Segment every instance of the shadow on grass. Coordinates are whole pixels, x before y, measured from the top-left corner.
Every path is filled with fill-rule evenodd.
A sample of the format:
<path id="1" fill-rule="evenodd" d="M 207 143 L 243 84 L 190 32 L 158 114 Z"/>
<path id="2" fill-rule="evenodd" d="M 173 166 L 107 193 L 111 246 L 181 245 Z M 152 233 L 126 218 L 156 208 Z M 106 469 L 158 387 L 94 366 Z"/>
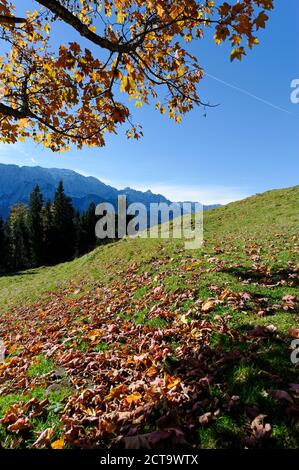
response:
<path id="1" fill-rule="evenodd" d="M 204 448 L 296 448 L 299 440 L 299 430 L 298 426 L 299 408 L 291 394 L 281 399 L 272 396 L 275 390 L 290 391 L 290 384 L 298 382 L 298 371 L 290 361 L 289 339 L 281 335 L 269 333 L 259 337 L 251 337 L 252 325 L 243 325 L 236 340 L 226 334 L 213 332 L 210 338 L 210 344 L 200 348 L 199 353 L 180 357 L 173 356 L 165 362 L 165 372 L 181 379 L 184 386 L 194 388 L 192 399 L 178 405 L 171 401 L 162 400 L 158 407 L 152 412 L 150 419 L 156 421 L 156 430 L 175 429 L 184 433 L 184 437 L 189 445 Z M 253 422 L 259 415 L 263 415 L 260 431 L 255 433 Z M 176 433 L 164 446 L 179 445 Z M 264 426 L 267 422 L 271 427 L 270 433 Z"/>
<path id="2" fill-rule="evenodd" d="M 236 277 L 242 281 L 255 282 L 259 284 L 271 285 L 275 285 L 279 283 L 283 285 L 289 285 L 295 287 L 299 285 L 299 281 L 298 272 L 295 271 L 295 269 L 285 269 L 285 268 L 273 270 L 270 272 L 266 272 L 262 269 L 250 268 L 243 266 L 237 267 L 224 267 L 223 272 L 230 274 Z"/>
<path id="3" fill-rule="evenodd" d="M 14 271 L 10 272 L 0 273 L 0 277 L 13 277 L 20 276 L 20 275 L 24 276 L 28 275 L 29 276 L 36 275 L 36 271 L 34 270 L 23 270 L 25 271 L 19 270 L 21 271 Z"/>

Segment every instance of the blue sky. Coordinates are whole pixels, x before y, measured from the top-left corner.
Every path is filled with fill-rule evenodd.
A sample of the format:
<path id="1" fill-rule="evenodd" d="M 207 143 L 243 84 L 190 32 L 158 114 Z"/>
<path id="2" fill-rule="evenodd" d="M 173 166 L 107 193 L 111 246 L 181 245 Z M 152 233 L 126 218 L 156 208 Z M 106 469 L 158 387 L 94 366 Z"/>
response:
<path id="1" fill-rule="evenodd" d="M 299 8 L 298 0 L 281 0 L 276 0 L 276 9 L 271 13 L 267 28 L 259 33 L 260 44 L 241 61 L 230 63 L 228 47 L 213 44 L 210 37 L 194 43 L 192 47 L 207 75 L 198 87 L 203 101 L 221 104 L 216 108 L 208 109 L 206 118 L 203 108 L 197 108 L 182 120 L 182 124 L 175 124 L 148 106 L 134 110 L 134 120 L 143 124 L 144 138 L 138 141 L 127 140 L 124 134 L 126 127 L 120 128 L 119 135 L 107 137 L 106 147 L 70 151 L 63 154 L 55 154 L 29 141 L 13 145 L 0 145 L 0 162 L 22 165 L 35 165 L 73 169 L 85 175 L 92 175 L 118 188 L 127 186 L 162 193 L 173 200 L 195 200 L 205 203 L 224 203 L 270 189 L 298 185 L 299 165 L 298 161 L 299 147 L 299 106 L 291 103 L 291 81 L 299 77 L 298 48 L 299 44 L 298 30 Z M 59 41 L 66 43 L 69 37 L 67 27 L 59 30 Z"/>

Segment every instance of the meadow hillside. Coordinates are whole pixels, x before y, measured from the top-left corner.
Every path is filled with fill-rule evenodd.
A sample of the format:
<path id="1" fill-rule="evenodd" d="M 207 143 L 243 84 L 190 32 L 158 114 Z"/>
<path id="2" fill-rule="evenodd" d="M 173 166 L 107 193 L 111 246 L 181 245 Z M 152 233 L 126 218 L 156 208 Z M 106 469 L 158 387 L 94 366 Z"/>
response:
<path id="1" fill-rule="evenodd" d="M 3 447 L 24 448 L 100 447 L 155 448 L 190 446 L 201 448 L 296 447 L 299 441 L 299 390 L 298 367 L 291 362 L 291 341 L 299 337 L 298 282 L 299 186 L 265 193 L 206 212 L 204 219 L 205 242 L 200 250 L 185 251 L 183 240 L 129 239 L 101 247 L 79 259 L 50 268 L 41 268 L 0 278 L 0 338 L 5 342 L 6 358 L 0 369 L 0 442 Z"/>

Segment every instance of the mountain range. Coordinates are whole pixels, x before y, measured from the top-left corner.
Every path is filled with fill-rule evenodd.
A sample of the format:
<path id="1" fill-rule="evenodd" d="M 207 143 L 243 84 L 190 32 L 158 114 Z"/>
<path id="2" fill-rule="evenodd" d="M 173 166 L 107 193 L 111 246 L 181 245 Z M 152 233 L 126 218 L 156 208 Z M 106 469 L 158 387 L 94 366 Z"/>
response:
<path id="1" fill-rule="evenodd" d="M 171 202 L 167 198 L 160 194 L 154 194 L 149 190 L 145 192 L 135 190 L 129 187 L 119 190 L 102 182 L 98 179 L 90 176 L 86 177 L 72 170 L 64 169 L 22 166 L 8 164 L 0 164 L 0 217 L 7 218 L 11 207 L 18 203 L 28 204 L 30 195 L 35 186 L 39 185 L 45 201 L 53 200 L 59 182 L 62 181 L 64 186 L 65 192 L 72 200 L 75 208 L 81 212 L 87 208 L 91 202 L 98 204 L 101 202 L 109 202 L 116 206 L 118 195 L 126 195 L 128 204 L 135 202 L 144 203 L 148 209 L 151 203 Z M 217 207 L 218 205 L 204 206 L 204 209 Z"/>

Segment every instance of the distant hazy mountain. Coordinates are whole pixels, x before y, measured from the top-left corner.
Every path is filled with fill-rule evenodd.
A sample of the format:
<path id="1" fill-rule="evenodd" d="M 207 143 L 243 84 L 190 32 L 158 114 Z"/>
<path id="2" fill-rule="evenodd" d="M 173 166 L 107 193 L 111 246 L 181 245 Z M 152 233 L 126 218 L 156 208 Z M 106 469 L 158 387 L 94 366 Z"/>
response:
<path id="1" fill-rule="evenodd" d="M 51 169 L 39 167 L 31 167 L 12 165 L 0 164 L 0 216 L 6 218 L 11 207 L 19 202 L 28 204 L 30 194 L 35 186 L 38 184 L 44 196 L 45 201 L 49 200 L 53 200 L 56 189 L 60 180 L 62 180 L 66 194 L 72 198 L 74 206 L 81 211 L 87 208 L 91 202 L 97 203 L 104 202 L 109 202 L 116 205 L 118 195 L 126 194 L 128 203 L 136 202 L 144 203 L 148 208 L 150 203 L 156 203 L 163 202 L 170 203 L 170 201 L 160 194 L 154 194 L 149 190 L 145 192 L 139 191 L 129 188 L 120 190 L 105 184 L 96 178 L 92 177 L 86 177 L 74 171 L 65 169 Z"/>

